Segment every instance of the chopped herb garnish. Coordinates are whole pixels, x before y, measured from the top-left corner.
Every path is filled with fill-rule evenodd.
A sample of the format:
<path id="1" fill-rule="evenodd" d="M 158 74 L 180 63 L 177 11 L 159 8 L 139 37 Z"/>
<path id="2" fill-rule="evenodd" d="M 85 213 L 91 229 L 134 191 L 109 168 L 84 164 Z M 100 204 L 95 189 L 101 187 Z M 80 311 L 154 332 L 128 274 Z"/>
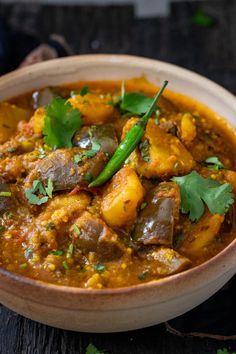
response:
<path id="1" fill-rule="evenodd" d="M 11 197 L 12 193 L 8 191 L 4 191 L 6 192 L 3 191 L 1 192 L 0 193 L 0 197 Z"/>
<path id="2" fill-rule="evenodd" d="M 81 231 L 77 224 L 74 224 L 73 227 L 73 231 L 79 236 L 81 233 Z"/>
<path id="3" fill-rule="evenodd" d="M 98 350 L 93 344 L 89 344 L 87 348 L 86 349 L 86 353 L 84 354 L 107 354 L 107 352 Z"/>
<path id="4" fill-rule="evenodd" d="M 184 235 L 182 234 L 178 234 L 174 236 L 174 240 L 173 244 L 174 248 L 176 248 L 180 247 L 184 239 Z"/>
<path id="5" fill-rule="evenodd" d="M 64 255 L 64 251 L 62 250 L 53 250 L 49 252 L 49 254 L 57 256 L 63 256 Z"/>
<path id="6" fill-rule="evenodd" d="M 151 161 L 149 152 L 150 148 L 150 144 L 148 140 L 149 139 L 145 139 L 144 141 L 139 144 L 139 148 L 141 155 L 142 159 L 146 162 L 150 162 Z"/>
<path id="7" fill-rule="evenodd" d="M 78 269 L 78 272 L 83 273 L 87 271 L 86 267 L 80 266 L 76 269 Z"/>
<path id="8" fill-rule="evenodd" d="M 46 231 L 52 230 L 55 229 L 55 224 L 53 222 L 49 222 L 46 227 Z"/>
<path id="9" fill-rule="evenodd" d="M 4 232 L 6 229 L 7 228 L 3 225 L 0 225 L 0 232 Z"/>
<path id="10" fill-rule="evenodd" d="M 143 202 L 140 207 L 140 210 L 142 210 L 149 204 L 147 202 Z"/>
<path id="11" fill-rule="evenodd" d="M 67 148 L 71 148 L 72 144 L 71 140 L 75 132 L 81 128 L 82 122 L 81 115 L 78 109 L 74 109 L 71 104 L 67 100 L 60 97 L 54 97 L 50 104 L 46 108 L 46 115 L 45 115 L 43 131 L 44 135 L 44 142 L 48 145 L 54 149 L 63 147 Z"/>
<path id="12" fill-rule="evenodd" d="M 68 247 L 67 254 L 66 253 L 66 258 L 72 258 L 74 250 L 74 246 L 72 242 Z"/>
<path id="13" fill-rule="evenodd" d="M 115 106 L 115 102 L 111 100 L 107 102 L 107 105 L 114 107 Z"/>
<path id="14" fill-rule="evenodd" d="M 25 190 L 25 195 L 28 200 L 30 204 L 36 205 L 40 205 L 45 203 L 48 201 L 48 197 L 51 198 L 52 198 L 53 185 L 51 178 L 49 178 L 48 181 L 47 185 L 45 188 L 41 181 L 37 180 L 35 180 L 34 179 L 32 188 L 28 189 Z M 37 193 L 38 192 L 44 196 L 45 197 L 40 198 L 34 193 Z"/>
<path id="15" fill-rule="evenodd" d="M 24 254 L 27 259 L 31 259 L 33 255 L 33 250 L 30 248 L 29 248 L 25 250 Z"/>
<path id="16" fill-rule="evenodd" d="M 42 158 L 46 157 L 46 155 L 45 151 L 41 146 L 38 150 L 38 158 L 40 159 L 44 159 Z"/>
<path id="17" fill-rule="evenodd" d="M 13 153 L 17 151 L 18 150 L 14 147 L 12 147 L 8 149 L 7 148 L 7 152 Z"/>
<path id="18" fill-rule="evenodd" d="M 69 270 L 70 269 L 68 263 L 65 261 L 63 261 L 62 264 L 65 270 Z"/>
<path id="19" fill-rule="evenodd" d="M 53 183 L 50 177 L 48 180 L 47 187 L 46 185 L 45 190 L 49 198 L 52 198 L 53 187 Z"/>
<path id="20" fill-rule="evenodd" d="M 204 178 L 195 171 L 190 172 L 192 173 L 182 177 L 173 177 L 172 180 L 178 184 L 180 188 L 181 196 L 181 209 L 182 213 L 189 214 L 189 218 L 193 221 L 198 221 L 203 214 L 205 210 L 204 202 L 206 204 L 212 214 L 224 214 L 229 210 L 230 205 L 234 203 L 234 195 L 232 192 L 232 186 L 228 183 L 222 184 L 210 178 L 206 179 Z"/>
<path id="21" fill-rule="evenodd" d="M 13 213 L 11 212 L 6 212 L 6 215 L 5 213 L 7 220 L 8 218 L 8 220 L 13 218 Z"/>
<path id="22" fill-rule="evenodd" d="M 193 24 L 197 25 L 201 27 L 209 27 L 213 25 L 214 21 L 212 17 L 205 13 L 205 11 L 203 9 L 199 8 L 195 13 L 192 18 L 191 20 Z"/>
<path id="23" fill-rule="evenodd" d="M 144 271 L 138 274 L 138 278 L 140 281 L 144 281 L 146 278 L 148 274 L 148 273 L 147 269 L 146 271 Z"/>
<path id="24" fill-rule="evenodd" d="M 209 169 L 216 170 L 224 169 L 225 168 L 223 164 L 219 159 L 217 156 L 213 156 L 208 158 L 207 159 L 200 162 L 203 165 L 208 167 Z"/>
<path id="25" fill-rule="evenodd" d="M 76 154 L 73 159 L 75 163 L 77 163 L 81 162 L 83 157 L 93 158 L 91 157 L 93 157 L 100 151 L 101 145 L 95 141 L 91 140 L 92 147 L 91 148 L 91 149 L 86 151 L 81 154 Z"/>
<path id="26" fill-rule="evenodd" d="M 28 265 L 26 264 L 28 263 L 22 263 L 24 264 L 20 264 L 19 267 L 22 269 L 26 269 Z"/>
<path id="27" fill-rule="evenodd" d="M 103 273 L 101 272 L 105 271 L 106 267 L 104 264 L 98 263 L 96 264 L 93 265 L 93 266 L 96 271 L 100 273 Z"/>
<path id="28" fill-rule="evenodd" d="M 84 180 L 88 183 L 89 183 L 93 180 L 93 176 L 91 172 L 89 171 L 87 171 L 84 175 Z"/>
<path id="29" fill-rule="evenodd" d="M 80 96 L 84 96 L 90 92 L 89 87 L 87 86 L 85 86 L 81 88 L 80 93 L 79 91 Z"/>
<path id="30" fill-rule="evenodd" d="M 236 354 L 236 352 L 230 352 L 225 348 L 221 349 L 219 349 L 217 350 L 217 354 Z"/>
<path id="31" fill-rule="evenodd" d="M 73 160 L 75 164 L 77 164 L 83 160 L 81 159 L 85 156 L 82 154 L 76 154 L 75 156 L 74 154 Z"/>

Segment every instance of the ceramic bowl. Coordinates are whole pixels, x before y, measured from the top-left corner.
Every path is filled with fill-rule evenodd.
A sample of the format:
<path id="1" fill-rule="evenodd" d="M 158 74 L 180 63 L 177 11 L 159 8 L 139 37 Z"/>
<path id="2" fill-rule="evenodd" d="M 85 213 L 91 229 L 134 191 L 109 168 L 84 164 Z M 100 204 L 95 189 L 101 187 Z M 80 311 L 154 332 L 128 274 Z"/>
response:
<path id="1" fill-rule="evenodd" d="M 168 278 L 139 285 L 116 289 L 92 290 L 53 285 L 31 279 L 0 269 L 0 302 L 16 312 L 29 318 L 49 325 L 65 329 L 88 332 L 110 332 L 130 330 L 154 325 L 178 316 L 198 305 L 219 290 L 236 272 L 236 239 L 219 254 L 203 264 L 194 268 Z M 130 56 L 118 55 L 84 55 L 49 61 L 18 70 L 0 78 L 0 101 L 23 93 L 46 86 L 58 85 L 83 80 L 127 79 L 144 75 L 152 82 L 158 84 L 168 78 L 170 89 L 187 95 L 207 105 L 220 115 L 225 117 L 230 124 L 235 127 L 236 123 L 236 100 L 234 96 L 221 87 L 205 78 L 187 70 L 159 61 Z"/>

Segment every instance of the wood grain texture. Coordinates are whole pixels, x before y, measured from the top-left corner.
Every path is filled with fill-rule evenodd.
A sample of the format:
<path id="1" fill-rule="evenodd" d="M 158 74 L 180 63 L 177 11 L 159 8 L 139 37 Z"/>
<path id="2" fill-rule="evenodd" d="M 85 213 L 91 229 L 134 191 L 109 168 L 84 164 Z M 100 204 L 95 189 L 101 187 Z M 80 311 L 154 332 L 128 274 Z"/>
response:
<path id="1" fill-rule="evenodd" d="M 50 6 L 41 6 L 37 4 L 0 5 L 0 14 L 13 26 L 36 34 L 45 42 L 50 33 L 60 33 L 64 35 L 73 48 L 75 53 L 127 53 L 165 60 L 198 72 L 216 81 L 236 94 L 236 43 L 235 39 L 236 27 L 236 2 L 232 0 L 227 0 L 227 5 L 222 1 L 186 2 L 172 4 L 170 17 L 165 19 L 159 18 L 137 20 L 134 16 L 134 12 L 132 6 L 111 6 L 107 7 L 85 6 L 58 7 Z M 83 334 L 53 328 L 34 322 L 16 314 L 0 305 L 0 354 L 84 354 L 88 344 L 92 343 L 100 349 L 105 349 L 111 354 L 214 354 L 220 348 L 225 347 L 236 352 L 236 343 L 231 341 L 227 343 L 209 339 L 193 338 L 181 338 L 166 332 L 164 324 L 136 331 L 113 334 Z M 193 24 L 191 18 L 199 5 L 214 18 L 214 26 L 207 28 L 202 28 Z"/>

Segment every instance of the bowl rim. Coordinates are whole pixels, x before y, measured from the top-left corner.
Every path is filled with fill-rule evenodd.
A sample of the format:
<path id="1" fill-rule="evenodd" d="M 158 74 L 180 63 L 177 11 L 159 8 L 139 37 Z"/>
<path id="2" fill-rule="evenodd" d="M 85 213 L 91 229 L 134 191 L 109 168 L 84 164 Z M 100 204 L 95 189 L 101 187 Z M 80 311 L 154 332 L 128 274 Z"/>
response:
<path id="1" fill-rule="evenodd" d="M 7 278 L 15 282 L 31 286 L 40 289 L 46 289 L 62 293 L 75 294 L 79 294 L 83 296 L 98 295 L 102 296 L 109 295 L 129 294 L 146 289 L 158 289 L 171 283 L 179 283 L 184 281 L 207 270 L 213 270 L 215 265 L 220 263 L 224 264 L 226 258 L 233 263 L 234 257 L 236 268 L 236 238 L 230 244 L 213 257 L 199 265 L 179 273 L 155 280 L 138 284 L 123 287 L 99 289 L 91 289 L 55 284 L 31 278 L 18 273 L 12 272 L 0 267 L 0 276 Z M 0 77 L 0 83 L 3 81 L 12 81 L 16 78 L 35 73 L 39 71 L 49 70 L 57 65 L 64 65 L 65 62 L 68 65 L 76 60 L 82 62 L 90 60 L 90 61 L 113 64 L 114 63 L 123 63 L 129 66 L 132 60 L 138 66 L 142 65 L 148 67 L 155 65 L 160 65 L 162 69 L 166 70 L 172 73 L 178 71 L 178 75 L 188 75 L 188 78 L 195 83 L 200 81 L 204 83 L 209 87 L 211 91 L 217 90 L 218 94 L 223 95 L 225 100 L 229 102 L 236 111 L 236 97 L 230 92 L 218 84 L 207 78 L 197 73 L 173 64 L 157 60 L 132 55 L 106 54 L 85 54 L 56 59 L 40 63 L 27 67 L 16 70 Z"/>

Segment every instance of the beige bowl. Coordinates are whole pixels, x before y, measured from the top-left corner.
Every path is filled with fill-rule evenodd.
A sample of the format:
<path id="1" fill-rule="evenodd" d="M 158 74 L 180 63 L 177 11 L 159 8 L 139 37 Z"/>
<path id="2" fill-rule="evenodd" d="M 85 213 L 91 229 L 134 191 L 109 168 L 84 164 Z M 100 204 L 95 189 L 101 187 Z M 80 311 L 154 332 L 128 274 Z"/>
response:
<path id="1" fill-rule="evenodd" d="M 207 262 L 197 267 L 165 279 L 120 289 L 90 290 L 54 285 L 29 279 L 0 268 L 0 302 L 15 311 L 31 319 L 50 325 L 66 329 L 88 332 L 110 332 L 130 330 L 153 325 L 173 318 L 193 308 L 211 296 L 225 284 L 236 272 L 236 240 L 219 254 Z M 169 88 L 190 96 L 204 103 L 221 115 L 227 118 L 228 122 L 235 127 L 236 123 L 236 100 L 234 96 L 219 86 L 203 77 L 181 68 L 161 62 L 137 57 L 113 55 L 86 55 L 50 61 L 19 70 L 0 78 L 0 101 L 19 94 L 46 86 L 73 82 L 79 80 L 124 79 L 145 75 L 152 82 L 158 84 L 165 79 L 169 79 Z"/>

